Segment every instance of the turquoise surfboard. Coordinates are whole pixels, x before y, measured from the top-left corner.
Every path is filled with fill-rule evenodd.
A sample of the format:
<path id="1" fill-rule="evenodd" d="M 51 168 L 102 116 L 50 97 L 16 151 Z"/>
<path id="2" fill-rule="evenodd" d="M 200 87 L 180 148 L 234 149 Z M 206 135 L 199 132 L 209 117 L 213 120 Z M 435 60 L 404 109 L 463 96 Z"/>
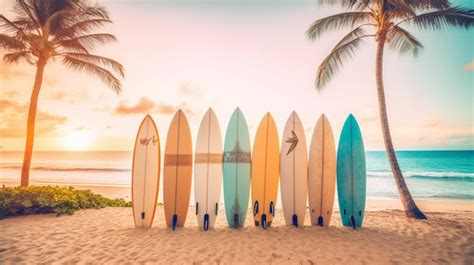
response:
<path id="1" fill-rule="evenodd" d="M 241 111 L 238 107 L 233 113 L 230 120 L 226 131 L 223 158 L 223 170 L 224 198 L 227 222 L 230 227 L 243 227 L 246 217 L 248 207 L 250 187 L 251 167 L 251 150 L 249 133 L 246 121 Z"/>
<path id="2" fill-rule="evenodd" d="M 358 123 L 351 113 L 346 120 L 340 136 L 337 154 L 337 186 L 339 206 L 343 226 L 361 227 L 363 223 L 366 199 L 366 166 L 365 153 L 362 135 Z"/>

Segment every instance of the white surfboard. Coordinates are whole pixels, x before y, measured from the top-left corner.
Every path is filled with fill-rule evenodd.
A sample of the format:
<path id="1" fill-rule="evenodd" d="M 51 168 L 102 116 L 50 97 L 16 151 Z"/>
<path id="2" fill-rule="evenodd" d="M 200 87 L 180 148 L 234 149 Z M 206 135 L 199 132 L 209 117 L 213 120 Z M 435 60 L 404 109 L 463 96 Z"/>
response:
<path id="1" fill-rule="evenodd" d="M 307 197 L 307 150 L 305 136 L 305 132 L 301 121 L 297 114 L 293 110 L 285 126 L 282 140 L 280 157 L 281 163 L 280 177 L 282 204 L 286 225 L 303 226 L 305 217 Z"/>
<path id="2" fill-rule="evenodd" d="M 221 193 L 222 173 L 222 139 L 219 124 L 216 116 L 212 109 L 209 109 L 204 116 L 201 123 L 198 134 L 196 144 L 194 171 L 194 183 L 197 221 L 200 227 L 206 230 L 210 227 L 214 227 L 215 222 L 218 212 L 218 207 Z"/>
<path id="3" fill-rule="evenodd" d="M 156 125 L 151 117 L 148 114 L 143 120 L 139 128 L 136 139 L 133 158 L 132 173 L 132 202 L 133 214 L 136 227 L 150 228 L 153 222 L 158 194 L 160 174 L 160 141 Z"/>

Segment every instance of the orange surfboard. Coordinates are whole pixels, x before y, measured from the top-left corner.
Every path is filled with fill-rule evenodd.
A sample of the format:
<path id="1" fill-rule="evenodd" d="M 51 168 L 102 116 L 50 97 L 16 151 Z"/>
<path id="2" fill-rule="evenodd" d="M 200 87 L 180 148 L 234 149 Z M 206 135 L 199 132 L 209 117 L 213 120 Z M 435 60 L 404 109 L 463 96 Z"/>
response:
<path id="1" fill-rule="evenodd" d="M 252 163 L 252 202 L 255 225 L 265 228 L 270 226 L 274 217 L 277 198 L 280 169 L 279 139 L 276 125 L 270 113 L 267 113 L 262 120 L 257 130 L 253 148 Z"/>
<path id="2" fill-rule="evenodd" d="M 174 228 L 184 226 L 189 206 L 192 177 L 192 143 L 191 134 L 188 122 L 183 112 L 180 109 L 175 115 L 172 121 L 168 132 L 165 150 L 164 165 L 164 178 L 163 185 L 165 218 L 167 226 Z"/>

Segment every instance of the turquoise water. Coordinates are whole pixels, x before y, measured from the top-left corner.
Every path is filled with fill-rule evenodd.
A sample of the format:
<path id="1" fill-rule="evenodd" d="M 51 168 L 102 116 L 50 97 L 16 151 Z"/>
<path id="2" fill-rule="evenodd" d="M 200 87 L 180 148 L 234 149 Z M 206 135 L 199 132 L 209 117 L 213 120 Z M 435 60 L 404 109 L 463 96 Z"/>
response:
<path id="1" fill-rule="evenodd" d="M 398 151 L 397 156 L 406 181 L 413 196 L 420 198 L 433 198 L 474 199 L 474 151 Z M 398 197 L 398 193 L 388 163 L 385 152 L 379 151 L 369 151 L 367 154 L 367 190 L 369 196 L 384 197 Z"/>
<path id="2" fill-rule="evenodd" d="M 397 153 L 401 167 L 413 197 L 422 198 L 461 199 L 474 200 L 474 151 L 401 151 Z M 58 183 L 76 185 L 119 186 L 126 187 L 130 186 L 131 180 L 130 170 L 132 165 L 131 152 L 35 152 L 33 157 L 30 178 L 32 182 L 53 184 Z M 367 151 L 366 155 L 367 173 L 367 195 L 374 197 L 399 197 L 384 151 Z M 4 181 L 19 181 L 22 157 L 22 152 L 0 151 L 0 184 Z"/>

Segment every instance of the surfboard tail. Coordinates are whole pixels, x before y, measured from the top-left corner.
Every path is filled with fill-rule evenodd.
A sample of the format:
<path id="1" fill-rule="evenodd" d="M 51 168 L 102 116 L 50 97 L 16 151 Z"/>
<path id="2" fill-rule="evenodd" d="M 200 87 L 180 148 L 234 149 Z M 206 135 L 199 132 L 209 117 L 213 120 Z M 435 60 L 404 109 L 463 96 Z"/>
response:
<path id="1" fill-rule="evenodd" d="M 323 218 L 324 217 L 320 216 L 318 218 L 317 224 L 320 226 L 324 226 Z"/>
<path id="2" fill-rule="evenodd" d="M 172 227 L 172 229 L 175 230 L 178 222 L 178 217 L 175 213 L 173 216 Z"/>
<path id="3" fill-rule="evenodd" d="M 296 227 L 298 227 L 298 217 L 295 213 L 292 217 L 292 224 Z"/>

